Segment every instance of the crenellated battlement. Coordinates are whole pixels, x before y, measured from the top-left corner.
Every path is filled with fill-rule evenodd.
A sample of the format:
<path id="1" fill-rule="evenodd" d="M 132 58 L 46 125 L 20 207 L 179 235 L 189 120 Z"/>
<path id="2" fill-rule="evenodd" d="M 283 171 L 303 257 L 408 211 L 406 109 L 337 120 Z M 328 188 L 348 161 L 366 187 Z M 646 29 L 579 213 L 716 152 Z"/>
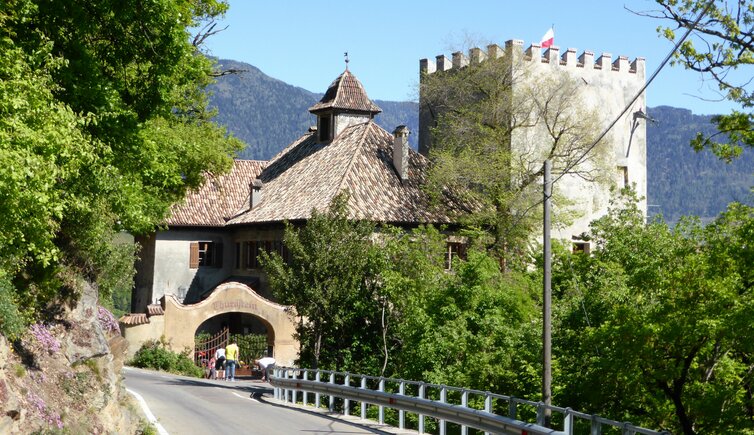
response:
<path id="1" fill-rule="evenodd" d="M 451 54 L 453 58 L 449 59 L 443 54 L 436 56 L 435 60 L 425 59 L 420 59 L 420 71 L 427 74 L 454 69 L 464 68 L 470 64 L 478 64 L 488 59 L 497 59 L 508 53 L 521 57 L 523 61 L 535 62 L 568 68 L 579 68 L 585 70 L 597 70 L 639 75 L 643 78 L 645 70 L 645 61 L 643 57 L 638 57 L 631 61 L 625 56 L 619 56 L 613 60 L 613 56 L 609 53 L 603 53 L 595 59 L 595 52 L 585 51 L 577 56 L 577 50 L 573 48 L 566 49 L 561 55 L 559 47 L 553 46 L 543 50 L 539 44 L 532 44 L 524 50 L 524 44 L 522 40 L 508 40 L 503 48 L 496 44 L 488 45 L 486 51 L 477 47 L 469 49 L 468 55 L 460 51 Z"/>

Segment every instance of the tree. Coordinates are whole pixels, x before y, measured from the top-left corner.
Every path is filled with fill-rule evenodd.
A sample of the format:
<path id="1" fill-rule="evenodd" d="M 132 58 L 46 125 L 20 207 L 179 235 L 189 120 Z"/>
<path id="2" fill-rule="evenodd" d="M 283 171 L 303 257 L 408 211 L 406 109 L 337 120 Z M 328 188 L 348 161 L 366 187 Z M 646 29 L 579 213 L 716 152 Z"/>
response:
<path id="1" fill-rule="evenodd" d="M 0 163 L 5 169 L 0 176 L 0 242 L 4 246 L 0 274 L 14 283 L 15 297 L 23 301 L 28 316 L 54 315 L 59 301 L 78 297 L 80 279 L 96 282 L 103 293 L 132 284 L 134 250 L 128 245 L 112 243 L 117 232 L 143 233 L 161 224 L 171 204 L 180 199 L 188 189 L 199 185 L 205 173 L 226 170 L 238 142 L 228 137 L 223 129 L 211 123 L 202 88 L 209 82 L 213 64 L 190 43 L 188 29 L 224 13 L 228 5 L 212 0 L 119 1 L 45 2 L 30 0 L 12 0 L 0 6 L 0 22 L 2 26 L 0 70 Z"/>
<path id="2" fill-rule="evenodd" d="M 740 104 L 742 110 L 734 110 L 730 114 L 716 116 L 713 121 L 719 131 L 711 135 L 698 134 L 692 144 L 697 151 L 708 148 L 725 160 L 729 161 L 742 153 L 742 145 L 754 148 L 754 92 L 751 88 L 751 73 L 741 72 L 744 67 L 754 64 L 754 3 L 749 1 L 671 0 L 657 0 L 660 10 L 641 13 L 643 15 L 672 22 L 668 27 L 661 26 L 658 30 L 667 40 L 674 41 L 679 30 L 691 28 L 700 12 L 707 10 L 700 22 L 694 27 L 693 38 L 685 41 L 674 55 L 674 63 L 702 74 L 717 84 L 723 98 Z M 720 141 L 719 136 L 727 137 L 727 141 Z"/>
<path id="3" fill-rule="evenodd" d="M 280 303 L 294 305 L 296 315 L 300 316 L 297 328 L 297 338 L 301 346 L 299 364 L 319 368 L 374 372 L 382 363 L 379 353 L 381 336 L 381 305 L 384 299 L 380 297 L 378 276 L 383 266 L 378 248 L 370 240 L 375 229 L 373 222 L 349 220 L 346 206 L 348 195 L 340 194 L 333 199 L 328 211 L 321 212 L 313 209 L 311 218 L 300 228 L 287 223 L 283 240 L 289 254 L 288 262 L 276 253 L 262 253 L 262 264 L 268 277 L 271 290 Z"/>
<path id="4" fill-rule="evenodd" d="M 684 220 L 673 229 L 660 221 L 644 224 L 643 214 L 630 202 L 612 209 L 610 214 L 594 223 L 593 232 L 597 247 L 592 257 L 584 255 L 561 256 L 555 269 L 554 290 L 557 300 L 555 354 L 559 355 L 559 401 L 584 410 L 644 425 L 664 428 L 676 433 L 754 433 L 751 350 L 752 336 L 751 306 L 754 300 L 750 269 L 751 251 L 745 238 L 751 235 L 754 216 L 752 209 L 737 205 L 712 225 L 704 229 L 697 220 Z"/>
<path id="5" fill-rule="evenodd" d="M 474 207 L 473 211 L 462 218 L 467 225 L 481 229 L 490 235 L 489 247 L 499 258 L 507 260 L 526 258 L 526 245 L 539 222 L 537 218 L 541 193 L 540 183 L 545 159 L 553 160 L 553 172 L 569 174 L 590 181 L 606 181 L 607 146 L 604 142 L 587 155 L 588 149 L 595 141 L 599 132 L 599 114 L 586 109 L 579 90 L 581 82 L 567 72 L 556 68 L 548 68 L 546 73 L 539 72 L 533 63 L 523 61 L 520 55 L 507 53 L 503 57 L 470 64 L 464 68 L 422 75 L 420 87 L 422 112 L 429 113 L 434 124 L 429 158 L 434 162 L 429 177 L 429 191 L 437 193 L 448 189 Z M 567 202 L 559 198 L 564 210 Z"/>

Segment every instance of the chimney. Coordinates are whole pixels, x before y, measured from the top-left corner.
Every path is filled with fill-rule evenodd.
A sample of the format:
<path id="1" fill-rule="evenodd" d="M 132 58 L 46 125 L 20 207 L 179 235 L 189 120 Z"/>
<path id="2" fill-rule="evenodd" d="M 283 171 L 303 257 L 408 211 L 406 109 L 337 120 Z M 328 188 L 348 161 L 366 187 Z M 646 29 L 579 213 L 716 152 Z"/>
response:
<path id="1" fill-rule="evenodd" d="M 249 208 L 250 210 L 256 208 L 260 203 L 262 199 L 262 194 L 261 190 L 263 185 L 262 181 L 258 178 L 255 178 L 250 185 L 250 199 Z"/>
<path id="2" fill-rule="evenodd" d="M 408 156 L 409 152 L 408 137 L 410 133 L 409 129 L 404 125 L 399 125 L 392 134 L 394 134 L 393 155 L 393 163 L 398 175 L 402 181 L 408 178 Z"/>

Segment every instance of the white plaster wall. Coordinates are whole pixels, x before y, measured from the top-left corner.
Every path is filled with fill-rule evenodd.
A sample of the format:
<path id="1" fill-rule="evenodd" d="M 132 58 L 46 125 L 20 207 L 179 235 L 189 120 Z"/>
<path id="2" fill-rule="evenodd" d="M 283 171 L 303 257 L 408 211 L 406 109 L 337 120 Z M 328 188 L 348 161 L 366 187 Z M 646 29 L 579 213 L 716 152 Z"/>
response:
<path id="1" fill-rule="evenodd" d="M 622 165 L 628 167 L 629 183 L 634 184 L 639 197 L 643 198 L 638 206 L 646 213 L 646 191 L 647 187 L 646 164 L 646 121 L 640 119 L 632 133 L 633 113 L 641 109 L 646 113 L 646 99 L 643 93 L 612 128 L 606 137 L 597 144 L 594 151 L 605 152 L 610 158 L 605 169 L 609 182 L 601 184 L 587 181 L 574 175 L 565 176 L 559 179 L 554 188 L 557 194 L 561 194 L 571 201 L 572 205 L 553 203 L 554 221 L 563 221 L 566 215 L 572 219 L 572 224 L 553 225 L 553 238 L 571 240 L 572 236 L 587 232 L 592 221 L 606 214 L 611 196 L 611 188 L 620 187 L 617 168 Z M 611 123 L 644 85 L 645 78 L 644 63 L 640 61 L 636 72 L 629 72 L 628 61 L 625 60 L 621 71 L 614 71 L 610 62 L 605 69 L 597 69 L 592 62 L 585 62 L 583 67 L 575 64 L 562 65 L 559 61 L 544 63 L 535 51 L 531 59 L 521 61 L 531 71 L 530 80 L 540 80 L 543 75 L 567 73 L 579 82 L 579 99 L 582 106 L 572 108 L 576 112 L 591 112 L 598 118 L 599 134 Z M 520 130 L 513 139 L 514 148 L 536 147 L 536 132 Z M 559 174 L 553 174 L 554 180 Z M 627 155 L 630 140 L 630 151 Z"/>
<path id="2" fill-rule="evenodd" d="M 352 125 L 365 123 L 371 118 L 367 115 L 357 114 L 349 114 L 339 113 L 335 115 L 335 138 L 346 128 Z"/>
<path id="3" fill-rule="evenodd" d="M 200 286 L 206 290 L 215 286 L 232 273 L 235 262 L 235 248 L 231 237 L 218 231 L 204 230 L 183 230 L 174 228 L 169 231 L 161 231 L 157 233 L 155 245 L 155 262 L 153 286 L 153 303 L 166 294 L 175 294 L 179 301 L 183 301 L 195 279 Z M 190 249 L 190 242 L 209 241 L 223 244 L 223 268 L 204 267 L 189 269 Z"/>

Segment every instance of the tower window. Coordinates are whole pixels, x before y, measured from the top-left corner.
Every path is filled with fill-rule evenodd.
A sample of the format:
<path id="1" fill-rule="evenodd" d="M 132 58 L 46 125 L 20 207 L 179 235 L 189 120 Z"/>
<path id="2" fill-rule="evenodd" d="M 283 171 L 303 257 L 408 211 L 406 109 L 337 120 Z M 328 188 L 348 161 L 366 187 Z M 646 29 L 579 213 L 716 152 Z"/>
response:
<path id="1" fill-rule="evenodd" d="M 617 180 L 619 188 L 623 188 L 628 187 L 629 183 L 628 172 L 628 167 L 626 166 L 618 166 L 617 169 L 618 174 Z"/>
<path id="2" fill-rule="evenodd" d="M 329 115 L 319 116 L 318 134 L 318 138 L 320 142 L 326 142 L 332 139 L 331 135 L 332 129 L 332 117 Z"/>

